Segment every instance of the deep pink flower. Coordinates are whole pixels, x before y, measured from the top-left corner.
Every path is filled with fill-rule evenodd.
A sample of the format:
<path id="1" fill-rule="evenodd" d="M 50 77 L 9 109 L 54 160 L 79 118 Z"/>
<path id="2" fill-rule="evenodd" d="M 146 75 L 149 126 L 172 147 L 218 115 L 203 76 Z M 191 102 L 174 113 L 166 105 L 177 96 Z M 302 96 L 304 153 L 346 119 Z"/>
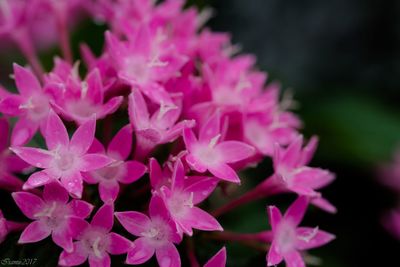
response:
<path id="1" fill-rule="evenodd" d="M 30 166 L 13 154 L 11 152 L 8 148 L 9 134 L 9 124 L 5 118 L 0 118 L 0 188 L 9 190 L 14 191 L 21 190 L 23 182 L 18 178 L 13 174 L 22 172 Z"/>
<path id="2" fill-rule="evenodd" d="M 308 205 L 307 197 L 301 196 L 289 207 L 284 216 L 281 213 L 275 206 L 268 206 L 268 215 L 272 231 L 273 238 L 271 246 L 267 255 L 267 265 L 270 266 L 278 265 L 284 259 L 287 265 L 288 266 L 305 267 L 305 264 L 300 253 L 300 251 L 306 250 L 322 246 L 333 240 L 335 236 L 319 229 L 318 228 L 298 227 L 304 216 Z"/>
<path id="3" fill-rule="evenodd" d="M 226 259 L 227 257 L 226 252 L 226 248 L 224 247 L 218 251 L 211 259 L 204 264 L 204 267 L 225 267 L 226 265 Z"/>
<path id="4" fill-rule="evenodd" d="M 227 164 L 234 163 L 250 157 L 255 154 L 255 149 L 252 147 L 242 142 L 236 141 L 221 141 L 220 113 L 216 112 L 200 129 L 198 141 L 191 129 L 186 128 L 184 131 L 184 140 L 188 154 L 186 158 L 187 163 L 195 170 L 202 173 L 208 170 L 218 178 L 235 183 L 240 183 L 240 180 L 234 169 Z"/>
<path id="5" fill-rule="evenodd" d="M 394 237 L 400 240 L 400 209 L 393 209 L 393 210 L 389 212 L 383 217 L 383 221 L 382 222 L 384 226 L 389 232 L 393 234 Z"/>
<path id="6" fill-rule="evenodd" d="M 94 138 L 96 121 L 92 118 L 78 128 L 70 140 L 66 129 L 62 121 L 54 112 L 50 112 L 47 123 L 47 127 L 44 135 L 48 150 L 38 148 L 26 147 L 11 147 L 12 151 L 18 155 L 22 159 L 33 166 L 44 169 L 43 171 L 37 172 L 31 175 L 23 187 L 25 190 L 41 186 L 50 183 L 51 181 L 60 179 L 62 184 L 73 197 L 81 198 L 83 188 L 81 172 L 86 172 L 95 170 L 106 166 L 114 161 L 107 156 L 100 154 L 88 154 L 87 152 L 92 143 Z"/>
<path id="7" fill-rule="evenodd" d="M 128 252 L 126 263 L 129 264 L 141 264 L 149 260 L 155 253 L 159 264 L 162 267 L 180 267 L 181 265 L 180 255 L 174 244 L 177 244 L 181 242 L 181 238 L 176 229 L 175 224 L 171 218 L 162 200 L 159 196 L 154 195 L 150 201 L 149 210 L 150 218 L 143 214 L 135 211 L 117 212 L 115 214 L 118 220 L 128 232 L 139 237 L 133 243 L 130 250 Z"/>
<path id="8" fill-rule="evenodd" d="M 106 152 L 101 142 L 93 142 L 92 148 L 88 151 L 106 155 L 115 160 L 112 164 L 103 168 L 87 173 L 83 175 L 85 181 L 89 183 L 99 183 L 99 189 L 100 197 L 104 202 L 111 201 L 115 201 L 119 192 L 119 183 L 126 184 L 132 183 L 142 177 L 147 170 L 146 166 L 138 161 L 132 160 L 125 161 L 129 156 L 131 152 L 133 138 L 131 125 L 125 125 L 115 136 L 111 141 Z"/>
<path id="9" fill-rule="evenodd" d="M 214 190 L 218 182 L 218 180 L 213 177 L 197 177 L 185 176 L 185 171 L 181 161 L 178 159 L 175 164 L 171 180 L 171 186 L 162 186 L 160 189 L 160 194 L 172 218 L 176 224 L 176 226 L 178 233 L 185 233 L 192 237 L 193 233 L 193 228 L 205 231 L 222 231 L 223 229 L 215 218 L 201 209 L 195 206 L 207 198 Z"/>
<path id="10" fill-rule="evenodd" d="M 0 209 L 0 244 L 4 241 L 8 234 L 11 232 L 22 230 L 26 227 L 26 224 L 24 223 L 20 223 L 7 220 L 4 217 L 2 212 Z"/>
<path id="11" fill-rule="evenodd" d="M 28 69 L 15 64 L 14 65 L 14 76 L 19 95 L 14 94 L 10 94 L 2 99 L 0 99 L 0 112 L 10 116 L 15 116 L 19 118 L 12 132 L 11 141 L 12 145 L 24 145 L 30 140 L 40 127 L 42 133 L 45 129 L 47 116 L 50 110 L 51 110 L 49 102 L 49 95 L 45 94 L 36 76 Z"/>
<path id="12" fill-rule="evenodd" d="M 175 104 L 173 106 L 162 103 L 157 111 L 156 111 L 150 116 L 147 105 L 143 96 L 137 89 L 132 89 L 132 93 L 129 97 L 129 115 L 131 123 L 135 130 L 137 139 L 137 144 L 136 153 L 139 158 L 147 155 L 156 145 L 168 143 L 173 141 L 182 135 L 183 129 L 193 127 L 196 123 L 192 120 L 183 120 L 178 122 L 179 116 L 180 118 L 182 104 L 179 98 L 175 100 Z"/>
<path id="13" fill-rule="evenodd" d="M 46 185 L 43 192 L 43 199 L 31 193 L 25 192 L 16 192 L 12 194 L 13 198 L 20 209 L 27 217 L 34 221 L 28 225 L 22 233 L 18 242 L 21 244 L 37 242 L 51 235 L 54 242 L 65 250 L 71 252 L 73 248 L 72 238 L 75 238 L 80 227 L 85 223 L 84 219 L 89 216 L 93 208 L 92 204 L 79 200 L 73 200 L 68 203 L 69 197 L 68 192 L 57 182 L 53 182 Z"/>
<path id="14" fill-rule="evenodd" d="M 73 248 L 72 252 L 63 251 L 60 256 L 59 261 L 59 265 L 64 266 L 74 266 L 83 264 L 88 259 L 90 267 L 95 267 L 102 266 L 106 267 L 111 266 L 111 260 L 109 254 L 113 255 L 124 254 L 131 246 L 131 242 L 117 233 L 110 232 L 113 226 L 114 221 L 113 210 L 113 205 L 109 204 L 104 204 L 97 212 L 94 216 L 90 224 L 86 222 L 79 230 L 79 234 L 76 241 L 73 244 Z"/>
<path id="15" fill-rule="evenodd" d="M 101 119 L 110 114 L 114 113 L 118 108 L 123 100 L 123 96 L 117 96 L 112 98 L 107 101 L 104 100 L 104 90 L 101 77 L 99 71 L 96 69 L 91 70 L 84 81 L 81 81 L 75 68 L 75 67 L 70 66 L 70 73 L 66 74 L 65 72 L 68 65 L 59 63 L 58 66 L 53 73 L 48 74 L 46 81 L 46 90 L 52 93 L 54 96 L 55 101 L 52 103 L 55 109 L 65 118 L 69 120 L 73 120 L 80 124 L 90 120 L 93 115 L 96 115 L 96 119 Z"/>

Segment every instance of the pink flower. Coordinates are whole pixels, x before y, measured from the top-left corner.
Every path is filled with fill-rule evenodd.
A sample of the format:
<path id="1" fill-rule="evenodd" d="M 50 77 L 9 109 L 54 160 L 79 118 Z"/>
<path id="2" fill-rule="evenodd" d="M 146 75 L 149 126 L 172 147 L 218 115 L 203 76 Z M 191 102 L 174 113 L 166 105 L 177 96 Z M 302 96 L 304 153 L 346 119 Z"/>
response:
<path id="1" fill-rule="evenodd" d="M 99 189 L 100 197 L 104 202 L 111 201 L 115 201 L 119 192 L 119 183 L 128 184 L 132 183 L 142 177 L 147 170 L 147 167 L 142 163 L 133 160 L 125 161 L 129 156 L 131 151 L 133 138 L 132 133 L 131 125 L 125 125 L 115 136 L 111 141 L 106 152 L 101 142 L 93 142 L 91 150 L 96 153 L 104 154 L 115 160 L 112 164 L 103 168 L 87 173 L 83 175 L 85 181 L 89 183 L 99 183 Z"/>
<path id="2" fill-rule="evenodd" d="M 166 186 L 160 187 L 160 194 L 172 218 L 176 224 L 176 226 L 178 233 L 185 233 L 192 237 L 193 233 L 192 228 L 207 231 L 223 231 L 223 229 L 215 218 L 201 209 L 195 206 L 207 198 L 214 190 L 218 182 L 218 180 L 212 177 L 197 177 L 185 176 L 184 168 L 181 161 L 178 159 L 175 164 L 171 180 L 171 187 Z"/>
<path id="3" fill-rule="evenodd" d="M 11 152 L 8 148 L 9 135 L 8 137 L 9 129 L 9 124 L 5 118 L 0 118 L 0 188 L 9 190 L 14 191 L 21 190 L 23 182 L 19 178 L 14 175 L 14 173 L 18 173 L 24 171 L 30 166 L 27 164 L 18 157 L 11 153 Z"/>
<path id="4" fill-rule="evenodd" d="M 26 216 L 35 221 L 28 225 L 22 233 L 18 242 L 21 244 L 38 242 L 51 235 L 54 242 L 67 251 L 72 251 L 73 247 L 72 239 L 76 236 L 77 232 L 81 226 L 85 223 L 84 219 L 89 216 L 93 208 L 89 203 L 79 200 L 73 200 L 68 203 L 69 198 L 68 193 L 58 182 L 53 182 L 46 185 L 43 192 L 43 199 L 33 194 L 26 192 L 16 192 L 12 194 L 13 198 L 20 209 Z"/>
<path id="5" fill-rule="evenodd" d="M 288 209 L 283 217 L 278 209 L 274 206 L 268 206 L 268 216 L 272 230 L 273 240 L 267 256 L 267 265 L 270 266 L 278 265 L 284 259 L 287 265 L 299 267 L 306 266 L 299 251 L 302 251 L 322 246 L 333 240 L 335 236 L 319 229 L 318 228 L 298 227 L 303 218 L 307 208 L 308 202 L 306 197 L 302 196 L 297 199 Z"/>
<path id="6" fill-rule="evenodd" d="M 31 71 L 16 64 L 14 64 L 14 76 L 17 88 L 20 94 L 18 95 L 10 94 L 2 99 L 0 99 L 0 112 L 10 116 L 15 116 L 19 118 L 12 132 L 11 141 L 12 145 L 24 145 L 30 140 L 40 127 L 42 132 L 44 131 L 46 118 L 50 110 L 51 110 L 49 102 L 49 96 L 45 94 L 38 80 Z"/>
<path id="7" fill-rule="evenodd" d="M 113 212 L 113 205 L 109 204 L 104 204 L 97 212 L 94 216 L 90 224 L 86 222 L 79 230 L 79 234 L 76 241 L 73 244 L 73 250 L 70 252 L 64 250 L 61 254 L 59 260 L 59 265 L 64 266 L 74 266 L 82 264 L 88 259 L 90 267 L 105 266 L 103 267 L 111 266 L 111 260 L 109 254 L 113 255 L 124 254 L 131 246 L 131 242 L 117 233 L 110 232 L 113 226 L 114 219 Z"/>
<path id="8" fill-rule="evenodd" d="M 150 116 L 146 102 L 141 93 L 137 89 L 132 89 L 132 93 L 129 97 L 129 115 L 131 123 L 135 129 L 137 140 L 137 146 L 136 153 L 139 158 L 146 156 L 156 145 L 172 142 L 180 136 L 184 128 L 193 127 L 195 123 L 193 120 L 185 120 L 178 122 L 181 112 L 181 107 L 182 105 L 180 99 L 176 100 L 176 105 L 172 106 L 161 103 L 159 109 Z"/>
<path id="9" fill-rule="evenodd" d="M 11 221 L 5 219 L 1 210 L 0 211 L 0 244 L 4 241 L 8 234 L 11 232 L 22 230 L 24 229 L 26 225 L 24 223 L 20 223 Z"/>
<path id="10" fill-rule="evenodd" d="M 394 237 L 400 240 L 400 209 L 393 209 L 393 210 L 389 212 L 383 217 L 383 221 L 382 221 L 384 226 L 389 232 L 393 234 Z"/>
<path id="11" fill-rule="evenodd" d="M 81 172 L 87 172 L 102 168 L 113 162 L 109 157 L 99 154 L 88 154 L 87 152 L 93 141 L 94 137 L 96 122 L 94 118 L 88 121 L 78 128 L 70 140 L 66 129 L 62 121 L 54 112 L 50 112 L 47 123 L 47 127 L 44 135 L 48 150 L 38 148 L 26 147 L 11 147 L 12 151 L 18 155 L 22 159 L 33 166 L 44 169 L 43 171 L 37 172 L 31 175 L 23 187 L 25 190 L 41 186 L 50 183 L 51 181 L 60 179 L 62 184 L 73 197 L 81 198 L 83 188 Z"/>
<path id="12" fill-rule="evenodd" d="M 221 141 L 220 113 L 217 112 L 200 128 L 199 139 L 198 141 L 192 130 L 186 128 L 183 135 L 185 144 L 188 151 L 186 158 L 187 163 L 191 166 L 191 168 L 203 174 L 207 169 L 218 178 L 235 183 L 240 183 L 240 180 L 234 169 L 227 164 L 234 163 L 250 157 L 255 154 L 255 149 L 252 147 L 242 142 L 236 141 Z"/>
<path id="13" fill-rule="evenodd" d="M 177 244 L 181 242 L 181 238 L 176 230 L 175 224 L 171 218 L 162 200 L 159 196 L 154 195 L 150 201 L 149 210 L 150 218 L 143 214 L 135 211 L 117 212 L 115 214 L 118 220 L 128 232 L 139 237 L 133 243 L 130 250 L 128 252 L 126 263 L 129 264 L 141 264 L 149 260 L 155 253 L 158 262 L 161 267 L 180 267 L 181 265 L 180 255 L 174 244 Z"/>
<path id="14" fill-rule="evenodd" d="M 97 119 L 101 119 L 110 114 L 114 113 L 118 108 L 123 100 L 123 96 L 117 96 L 112 98 L 107 101 L 104 100 L 104 90 L 101 77 L 99 72 L 97 69 L 93 69 L 86 77 L 85 81 L 81 81 L 77 73 L 77 69 L 70 68 L 70 75 L 65 75 L 65 70 L 60 73 L 49 73 L 47 80 L 46 89 L 54 95 L 55 100 L 53 104 L 55 109 L 65 118 L 69 120 L 75 120 L 79 125 L 89 120 L 95 114 Z M 61 71 L 60 66 L 57 70 Z"/>
<path id="15" fill-rule="evenodd" d="M 224 247 L 218 251 L 208 262 L 204 264 L 204 267 L 225 267 L 226 265 L 226 260 L 227 256 L 226 253 L 226 248 Z"/>

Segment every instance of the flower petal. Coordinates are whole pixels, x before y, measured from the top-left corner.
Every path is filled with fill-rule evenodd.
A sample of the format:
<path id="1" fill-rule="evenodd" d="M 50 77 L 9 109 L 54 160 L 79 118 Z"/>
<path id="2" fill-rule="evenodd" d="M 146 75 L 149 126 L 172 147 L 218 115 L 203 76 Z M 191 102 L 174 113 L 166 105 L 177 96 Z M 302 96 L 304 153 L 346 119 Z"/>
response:
<path id="1" fill-rule="evenodd" d="M 49 151 L 37 148 L 27 147 L 14 147 L 10 148 L 15 154 L 28 163 L 38 168 L 49 168 L 51 165 L 53 158 L 52 154 Z"/>
<path id="2" fill-rule="evenodd" d="M 306 267 L 306 266 L 303 259 L 302 258 L 299 252 L 295 251 L 294 251 L 290 253 L 284 256 L 284 257 L 286 264 L 287 267 Z"/>
<path id="3" fill-rule="evenodd" d="M 65 251 L 63 251 L 60 255 L 58 264 L 62 266 L 75 266 L 80 265 L 84 263 L 88 257 L 88 253 L 84 246 L 80 241 L 74 243 L 73 252 L 69 253 Z"/>
<path id="4" fill-rule="evenodd" d="M 86 154 L 81 158 L 80 171 L 87 172 L 89 171 L 93 171 L 104 167 L 112 163 L 114 160 L 105 155 L 99 154 Z"/>
<path id="5" fill-rule="evenodd" d="M 109 181 L 105 182 L 100 182 L 99 185 L 99 192 L 101 200 L 105 203 L 110 202 L 108 201 L 114 202 L 116 199 L 118 195 L 119 191 L 119 185 L 117 181 Z"/>
<path id="6" fill-rule="evenodd" d="M 126 171 L 126 174 L 122 176 L 118 179 L 118 181 L 124 184 L 129 184 L 134 182 L 140 178 L 147 172 L 147 168 L 143 163 L 136 161 L 128 161 L 123 164 Z"/>
<path id="7" fill-rule="evenodd" d="M 173 172 L 172 177 L 172 186 L 171 184 L 172 190 L 178 189 L 182 189 L 184 186 L 184 180 L 185 174 L 184 167 L 180 159 L 178 159 L 175 163 Z"/>
<path id="8" fill-rule="evenodd" d="M 69 143 L 69 138 L 67 130 L 62 121 L 58 115 L 52 111 L 50 111 L 48 116 L 47 123 L 47 124 L 44 135 L 48 149 L 53 150 L 60 146 L 63 147 L 68 147 Z"/>
<path id="9" fill-rule="evenodd" d="M 224 162 L 229 163 L 233 163 L 250 157 L 254 155 L 255 151 L 254 147 L 253 147 L 242 142 L 236 141 L 226 141 L 220 143 L 216 145 L 215 149 L 218 150 L 223 157 Z"/>
<path id="10" fill-rule="evenodd" d="M 225 267 L 226 265 L 226 261 L 227 257 L 226 248 L 224 247 L 218 251 L 210 260 L 205 263 L 204 267 Z"/>
<path id="11" fill-rule="evenodd" d="M 91 225 L 106 229 L 108 232 L 112 229 L 114 218 L 114 209 L 112 204 L 104 204 L 96 213 L 93 218 L 91 222 Z"/>
<path id="12" fill-rule="evenodd" d="M 24 190 L 27 190 L 42 186 L 52 182 L 54 179 L 47 174 L 46 170 L 38 172 L 36 172 L 32 174 L 24 184 L 23 187 Z"/>
<path id="13" fill-rule="evenodd" d="M 82 155 L 86 152 L 87 152 L 93 142 L 96 128 L 96 120 L 93 116 L 92 118 L 88 120 L 79 127 L 76 131 L 72 137 L 70 144 L 70 149 L 76 153 L 78 155 Z"/>
<path id="14" fill-rule="evenodd" d="M 308 198 L 304 196 L 300 196 L 292 203 L 286 212 L 284 217 L 289 220 L 297 226 L 298 225 L 299 225 L 303 218 L 307 209 L 308 205 Z"/>
<path id="15" fill-rule="evenodd" d="M 132 127 L 129 123 L 128 125 L 124 126 L 114 137 L 111 141 L 108 147 L 108 154 L 112 156 L 116 154 L 117 155 L 119 160 L 124 160 L 128 158 L 132 148 Z"/>
<path id="16" fill-rule="evenodd" d="M 136 236 L 141 236 L 148 228 L 151 223 L 150 219 L 145 215 L 139 212 L 132 211 L 128 211 L 126 212 L 116 212 L 115 215 L 118 220 L 127 231 Z"/>
<path id="17" fill-rule="evenodd" d="M 274 206 L 268 206 L 267 210 L 268 214 L 269 221 L 272 229 L 274 232 L 277 228 L 277 227 L 282 219 L 282 215 L 278 208 Z"/>
<path id="18" fill-rule="evenodd" d="M 167 244 L 156 250 L 156 255 L 158 263 L 160 267 L 180 267 L 181 265 L 181 261 L 180 256 L 178 251 L 173 243 L 167 243 Z"/>
<path id="19" fill-rule="evenodd" d="M 215 137 L 219 134 L 220 134 L 220 128 L 221 130 L 220 124 L 221 118 L 219 110 L 210 117 L 200 129 L 199 135 L 199 139 L 201 142 L 208 143 Z"/>
<path id="20" fill-rule="evenodd" d="M 203 177 L 198 181 L 185 188 L 185 192 L 193 193 L 193 200 L 192 200 L 195 205 L 201 202 L 207 198 L 214 190 L 218 184 L 218 180 L 216 178 L 212 177 Z"/>
<path id="21" fill-rule="evenodd" d="M 72 237 L 69 230 L 67 229 L 57 229 L 52 232 L 52 240 L 53 240 L 55 244 L 62 248 L 67 252 L 70 252 L 70 254 L 73 250 L 73 246 Z"/>
<path id="22" fill-rule="evenodd" d="M 110 242 L 108 247 L 107 250 L 110 254 L 115 255 L 123 254 L 127 252 L 131 246 L 131 241 L 120 235 L 115 233 L 111 233 L 110 232 L 109 237 Z"/>
<path id="23" fill-rule="evenodd" d="M 68 204 L 71 208 L 73 215 L 79 218 L 87 218 L 91 213 L 94 207 L 93 205 L 87 202 L 82 200 L 78 200 L 74 199 Z"/>
<path id="24" fill-rule="evenodd" d="M 192 151 L 193 149 L 194 144 L 198 143 L 197 139 L 195 135 L 192 130 L 193 129 L 187 128 L 186 127 L 183 131 L 183 137 L 186 148 L 188 151 Z"/>
<path id="25" fill-rule="evenodd" d="M 54 181 L 45 185 L 43 193 L 43 199 L 47 202 L 56 201 L 65 204 L 68 202 L 69 198 L 68 192 L 65 189 L 58 181 Z"/>
<path id="26" fill-rule="evenodd" d="M 26 96 L 32 95 L 32 94 L 41 90 L 41 86 L 37 78 L 32 72 L 32 71 L 26 68 L 22 67 L 17 64 L 14 63 L 13 65 L 15 81 L 17 87 L 19 92 L 23 95 L 28 95 Z"/>
<path id="27" fill-rule="evenodd" d="M 61 177 L 61 183 L 64 187 L 74 198 L 78 198 L 79 200 L 82 196 L 83 186 L 82 176 L 79 172 L 75 172 Z"/>
<path id="28" fill-rule="evenodd" d="M 297 184 L 301 185 L 305 187 L 309 187 L 313 189 L 319 189 L 323 187 L 324 187 L 330 183 L 335 179 L 335 175 L 332 173 L 326 170 L 318 168 L 304 167 L 303 167 L 299 169 L 291 180 L 292 185 L 293 184 Z"/>
<path id="29" fill-rule="evenodd" d="M 142 237 L 137 239 L 132 243 L 132 249 L 128 251 L 126 262 L 128 264 L 135 264 L 133 265 L 141 264 L 148 261 L 154 254 L 155 250 L 151 243 L 145 238 Z"/>
<path id="30" fill-rule="evenodd" d="M 320 230 L 317 228 L 300 227 L 296 229 L 296 230 L 298 238 L 296 246 L 298 250 L 306 250 L 319 247 L 324 245 L 330 242 L 335 239 L 334 235 L 324 231 Z"/>
<path id="31" fill-rule="evenodd" d="M 89 257 L 89 266 L 94 267 L 110 267 L 111 265 L 111 260 L 110 256 L 106 253 L 100 256 L 102 257 L 98 257 L 94 255 L 90 254 Z"/>
<path id="32" fill-rule="evenodd" d="M 209 166 L 208 168 L 210 172 L 218 178 L 231 182 L 240 184 L 240 179 L 236 172 L 228 165 L 224 163 L 213 166 Z"/>
<path id="33" fill-rule="evenodd" d="M 11 140 L 11 144 L 14 146 L 21 146 L 27 143 L 34 135 L 37 131 L 39 127 L 39 123 L 31 121 L 31 120 L 24 118 L 21 117 L 17 122 L 14 127 L 12 131 Z"/>
<path id="34" fill-rule="evenodd" d="M 20 244 L 30 243 L 34 243 L 44 239 L 50 235 L 51 233 L 51 229 L 42 221 L 34 221 L 27 226 L 22 233 L 18 242 Z"/>
<path id="35" fill-rule="evenodd" d="M 223 231 L 223 229 L 217 220 L 212 216 L 198 207 L 194 207 L 190 209 L 189 210 L 187 216 L 188 219 L 185 219 L 186 222 L 190 221 L 190 224 L 192 228 L 201 230 L 206 231 Z"/>
<path id="36" fill-rule="evenodd" d="M 278 249 L 274 242 L 273 242 L 267 254 L 267 266 L 275 266 L 279 264 L 283 259 L 282 255 L 278 252 Z"/>
<path id="37" fill-rule="evenodd" d="M 31 193 L 25 192 L 14 192 L 16 193 L 12 193 L 12 196 L 17 205 L 25 216 L 33 220 L 37 219 L 36 218 L 36 214 L 42 211 L 45 205 L 45 204 L 42 199 L 35 195 Z"/>

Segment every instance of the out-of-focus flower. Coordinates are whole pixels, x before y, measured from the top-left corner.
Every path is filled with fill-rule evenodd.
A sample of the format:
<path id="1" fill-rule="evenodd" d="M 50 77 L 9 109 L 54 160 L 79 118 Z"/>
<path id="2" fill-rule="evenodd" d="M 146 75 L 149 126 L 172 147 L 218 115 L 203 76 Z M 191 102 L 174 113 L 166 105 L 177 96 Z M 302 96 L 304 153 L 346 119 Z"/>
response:
<path id="1" fill-rule="evenodd" d="M 5 218 L 4 217 L 2 212 L 0 209 L 0 244 L 4 241 L 8 234 L 11 232 L 22 230 L 27 226 L 25 225 L 27 224 L 10 221 Z"/>
<path id="2" fill-rule="evenodd" d="M 224 247 L 218 251 L 210 260 L 205 263 L 204 267 L 225 267 L 226 263 L 226 259 L 227 257 L 226 252 L 226 248 Z"/>

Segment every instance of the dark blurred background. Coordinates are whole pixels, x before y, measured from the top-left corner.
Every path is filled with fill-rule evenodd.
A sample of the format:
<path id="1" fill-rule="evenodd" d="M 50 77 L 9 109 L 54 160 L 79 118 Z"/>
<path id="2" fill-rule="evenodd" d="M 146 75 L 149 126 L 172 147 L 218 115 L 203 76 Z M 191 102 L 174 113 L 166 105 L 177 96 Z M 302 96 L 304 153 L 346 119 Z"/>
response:
<path id="1" fill-rule="evenodd" d="M 210 1 L 196 1 L 211 6 L 216 14 L 209 24 L 212 29 L 231 32 L 234 43 L 240 44 L 245 52 L 257 54 L 259 67 L 269 73 L 271 79 L 281 81 L 283 89 L 292 88 L 300 105 L 297 111 L 304 121 L 306 135 L 318 134 L 322 142 L 312 164 L 328 168 L 337 174 L 337 181 L 323 192 L 338 207 L 339 213 L 334 216 L 315 210 L 308 214 L 305 222 L 313 225 L 317 222 L 320 227 L 337 234 L 337 241 L 314 253 L 323 259 L 322 266 L 400 266 L 400 242 L 391 237 L 381 226 L 380 218 L 383 213 L 395 205 L 396 197 L 393 193 L 380 185 L 376 169 L 383 162 L 389 161 L 395 149 L 400 143 L 400 0 L 334 0 L 330 1 L 310 0 L 250 0 Z"/>

